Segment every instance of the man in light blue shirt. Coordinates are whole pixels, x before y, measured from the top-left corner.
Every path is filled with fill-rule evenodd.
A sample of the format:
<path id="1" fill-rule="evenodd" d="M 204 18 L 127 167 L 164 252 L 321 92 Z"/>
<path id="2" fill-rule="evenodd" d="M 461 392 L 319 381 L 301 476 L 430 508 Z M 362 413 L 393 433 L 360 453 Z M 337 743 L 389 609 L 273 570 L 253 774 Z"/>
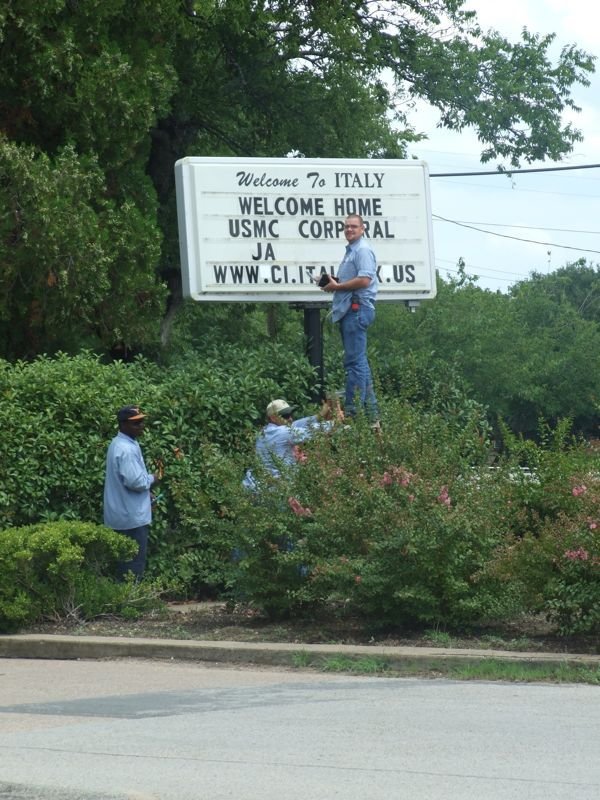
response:
<path id="1" fill-rule="evenodd" d="M 160 479 L 160 475 L 148 473 L 137 438 L 143 433 L 145 416 L 137 406 L 126 406 L 117 412 L 119 431 L 110 444 L 107 452 L 104 494 L 104 524 L 136 541 L 138 545 L 138 554 L 129 561 L 120 563 L 118 567 L 118 575 L 121 580 L 130 570 L 138 581 L 142 578 L 145 569 L 148 537 L 152 514 L 150 487 L 156 484 Z"/>
<path id="2" fill-rule="evenodd" d="M 318 431 L 330 431 L 333 426 L 332 416 L 338 421 L 342 420 L 343 416 L 339 407 L 332 409 L 330 404 L 324 403 L 318 416 L 313 415 L 293 420 L 294 407 L 283 399 L 275 399 L 269 403 L 266 410 L 267 424 L 263 427 L 256 440 L 256 454 L 264 467 L 274 478 L 279 478 L 282 470 L 297 463 L 299 456 L 298 445 L 309 439 Z M 258 482 L 252 471 L 248 469 L 242 482 L 244 487 L 254 492 L 259 492 Z"/>
<path id="3" fill-rule="evenodd" d="M 375 319 L 375 303 L 377 292 L 377 266 L 375 254 L 365 237 L 365 227 L 363 219 L 358 215 L 349 215 L 344 223 L 344 233 L 348 244 L 336 278 L 329 276 L 329 281 L 321 287 L 323 291 L 333 293 L 332 310 L 332 319 L 339 324 L 344 352 L 344 366 L 346 374 L 345 401 L 345 415 L 353 417 L 361 407 L 375 421 L 378 417 L 378 407 L 374 392 L 371 372 L 367 356 L 367 329 Z"/>
<path id="4" fill-rule="evenodd" d="M 293 465 L 297 460 L 297 445 L 307 440 L 318 430 L 329 431 L 332 426 L 332 422 L 320 422 L 316 415 L 300 418 L 293 421 L 293 408 L 284 399 L 275 399 L 267 407 L 267 414 L 268 422 L 259 435 L 256 442 L 256 453 L 265 467 L 274 477 L 279 477 L 282 467 Z"/>

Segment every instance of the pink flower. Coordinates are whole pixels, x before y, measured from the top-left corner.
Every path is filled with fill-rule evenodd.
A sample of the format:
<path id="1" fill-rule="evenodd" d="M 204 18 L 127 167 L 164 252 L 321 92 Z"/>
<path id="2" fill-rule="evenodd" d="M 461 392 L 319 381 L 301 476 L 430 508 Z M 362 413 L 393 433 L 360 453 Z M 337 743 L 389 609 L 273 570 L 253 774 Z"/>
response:
<path id="1" fill-rule="evenodd" d="M 404 468 L 405 467 L 399 466 L 401 467 L 393 467 L 392 472 L 397 483 L 404 487 L 408 486 L 410 482 L 414 475 Z"/>
<path id="2" fill-rule="evenodd" d="M 389 471 L 385 470 L 379 483 L 383 486 L 389 486 L 395 483 L 404 487 L 408 486 L 414 475 L 401 466 L 392 466 Z"/>
<path id="3" fill-rule="evenodd" d="M 382 476 L 380 483 L 383 486 L 388 486 L 392 484 L 393 483 L 393 479 L 389 472 L 385 471 Z"/>
<path id="4" fill-rule="evenodd" d="M 587 561 L 589 558 L 589 553 L 583 548 L 581 547 L 575 550 L 568 550 L 564 552 L 564 557 L 572 561 L 576 561 L 578 560 L 583 561 Z"/>
<path id="5" fill-rule="evenodd" d="M 582 485 L 577 486 L 573 487 L 572 492 L 573 496 L 579 496 L 585 494 L 587 490 L 586 486 L 582 484 Z"/>
<path id="6" fill-rule="evenodd" d="M 590 521 L 589 524 L 589 528 L 590 530 L 594 530 L 598 527 L 598 523 L 595 521 Z"/>
<path id="7" fill-rule="evenodd" d="M 293 497 L 288 497 L 288 504 L 292 510 L 297 516 L 301 516 L 305 517 L 312 516 L 312 512 L 310 508 L 304 507 L 301 504 L 297 499 Z"/>
<path id="8" fill-rule="evenodd" d="M 439 494 L 437 498 L 438 502 L 439 502 L 447 507 L 451 507 L 451 499 L 448 493 L 448 486 L 442 486 Z"/>
<path id="9" fill-rule="evenodd" d="M 293 448 L 293 452 L 295 460 L 300 463 L 305 463 L 308 459 L 307 455 L 297 444 Z"/>

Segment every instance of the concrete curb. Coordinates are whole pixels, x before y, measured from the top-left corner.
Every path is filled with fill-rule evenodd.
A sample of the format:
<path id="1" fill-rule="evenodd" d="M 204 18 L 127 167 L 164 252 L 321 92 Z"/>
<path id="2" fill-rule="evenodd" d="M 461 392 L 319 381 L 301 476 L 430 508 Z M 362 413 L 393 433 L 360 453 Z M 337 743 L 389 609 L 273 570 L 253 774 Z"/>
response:
<path id="1" fill-rule="evenodd" d="M 124 658 L 192 660 L 202 662 L 286 666 L 297 665 L 299 660 L 306 666 L 334 656 L 341 656 L 354 660 L 370 657 L 381 659 L 398 671 L 430 670 L 491 660 L 512 663 L 578 667 L 600 669 L 600 655 L 522 652 L 487 649 L 477 650 L 441 648 L 336 645 L 316 644 L 262 643 L 222 641 L 191 641 L 138 638 L 25 634 L 0 636 L 0 658 L 23 658 L 65 660 L 76 659 L 107 659 Z"/>

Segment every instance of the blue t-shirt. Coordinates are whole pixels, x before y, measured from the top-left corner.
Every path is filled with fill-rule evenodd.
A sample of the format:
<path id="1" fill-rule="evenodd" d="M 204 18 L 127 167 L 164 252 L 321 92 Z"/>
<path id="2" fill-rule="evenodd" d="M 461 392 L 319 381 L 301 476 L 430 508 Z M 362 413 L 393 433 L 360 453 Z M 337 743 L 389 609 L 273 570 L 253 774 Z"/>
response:
<path id="1" fill-rule="evenodd" d="M 347 245 L 344 258 L 340 265 L 337 277 L 340 282 L 344 282 L 356 277 L 367 277 L 371 279 L 370 284 L 366 287 L 350 291 L 334 291 L 332 301 L 332 320 L 336 322 L 343 318 L 350 309 L 352 295 L 358 296 L 361 304 L 374 308 L 377 291 L 377 280 L 376 271 L 377 267 L 375 254 L 366 238 L 362 236 L 357 241 Z"/>
<path id="2" fill-rule="evenodd" d="M 151 506 L 150 488 L 154 482 L 154 476 L 147 472 L 140 446 L 136 440 L 120 431 L 111 442 L 107 452 L 104 494 L 104 524 L 116 530 L 129 530 L 150 524 L 152 515 Z"/>

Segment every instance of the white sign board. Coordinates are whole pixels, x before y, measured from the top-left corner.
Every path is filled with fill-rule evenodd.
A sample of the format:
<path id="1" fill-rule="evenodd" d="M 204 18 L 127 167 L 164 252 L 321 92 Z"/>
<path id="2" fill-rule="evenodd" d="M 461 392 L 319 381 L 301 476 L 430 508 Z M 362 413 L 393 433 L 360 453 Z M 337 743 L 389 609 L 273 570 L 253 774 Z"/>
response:
<path id="1" fill-rule="evenodd" d="M 325 271 L 335 276 L 346 246 L 342 220 L 351 213 L 361 214 L 366 224 L 366 234 L 377 256 L 378 301 L 417 300 L 434 297 L 436 289 L 432 236 L 428 170 L 425 162 L 405 160 L 195 158 L 180 159 L 175 166 L 180 244 L 184 294 L 197 300 L 321 303 L 330 299 L 312 280 Z"/>

